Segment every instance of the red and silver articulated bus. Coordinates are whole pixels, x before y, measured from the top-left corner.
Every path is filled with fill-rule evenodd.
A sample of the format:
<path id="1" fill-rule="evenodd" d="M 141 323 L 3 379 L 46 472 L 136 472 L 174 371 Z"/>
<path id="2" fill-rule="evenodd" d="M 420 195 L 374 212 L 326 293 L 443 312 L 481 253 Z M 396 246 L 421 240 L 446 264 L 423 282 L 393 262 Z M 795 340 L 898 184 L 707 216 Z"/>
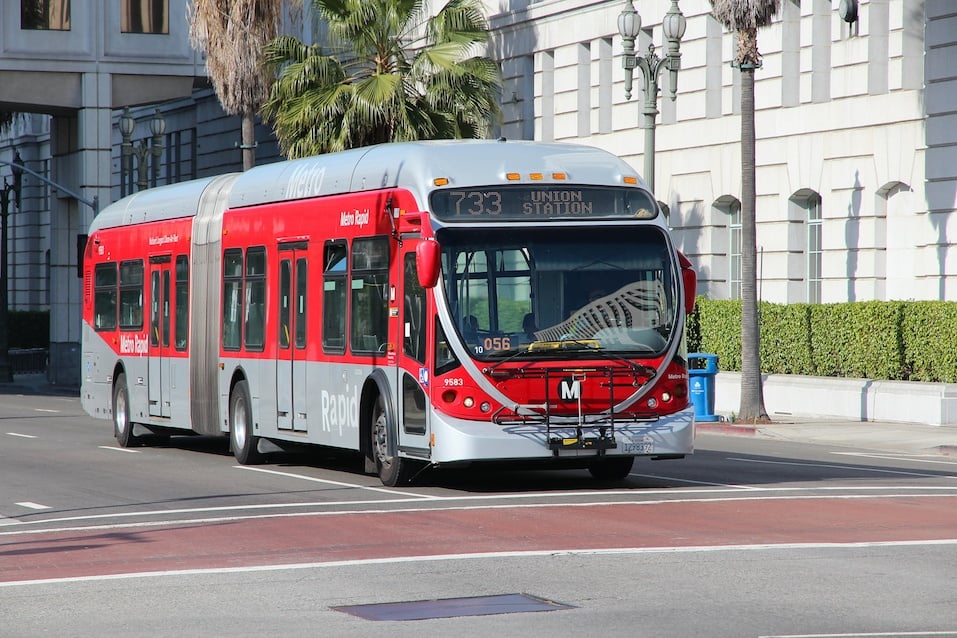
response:
<path id="1" fill-rule="evenodd" d="M 689 398 L 684 326 L 695 295 L 695 272 L 675 248 L 656 200 L 627 163 L 599 149 L 576 145 L 497 140 L 394 143 L 266 165 L 251 170 L 147 190 L 122 199 L 102 211 L 91 225 L 83 259 L 82 402 L 89 415 L 111 420 L 120 446 L 139 444 L 147 433 L 228 436 L 232 452 L 243 465 L 264 461 L 260 444 L 306 443 L 358 451 L 386 486 L 409 482 L 421 469 L 491 461 L 540 461 L 588 468 L 598 479 L 624 478 L 636 457 L 678 458 L 693 451 L 694 415 Z"/>

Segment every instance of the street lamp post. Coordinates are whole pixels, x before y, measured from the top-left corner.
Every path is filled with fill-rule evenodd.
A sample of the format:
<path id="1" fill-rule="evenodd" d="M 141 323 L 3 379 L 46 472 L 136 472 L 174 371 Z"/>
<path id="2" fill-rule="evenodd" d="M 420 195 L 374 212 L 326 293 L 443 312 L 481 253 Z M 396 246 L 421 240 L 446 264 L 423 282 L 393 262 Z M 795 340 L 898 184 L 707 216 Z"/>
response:
<path id="1" fill-rule="evenodd" d="M 659 77 L 662 70 L 670 71 L 669 93 L 672 101 L 676 99 L 677 75 L 681 65 L 680 42 L 686 30 L 686 20 L 679 8 L 676 0 L 671 0 L 671 6 L 663 18 L 662 28 L 667 44 L 667 54 L 662 58 L 656 54 L 654 44 L 650 45 L 646 55 L 636 55 L 635 42 L 641 30 L 641 17 L 635 9 L 632 0 L 626 0 L 626 8 L 619 14 L 618 21 L 619 32 L 623 40 L 623 50 L 622 65 L 626 72 L 625 81 L 625 89 L 626 99 L 630 100 L 632 94 L 633 70 L 637 67 L 641 72 L 643 81 L 644 101 L 642 108 L 642 126 L 645 130 L 644 157 L 644 177 L 650 189 L 654 193 L 655 183 L 654 163 L 656 118 L 658 113 L 657 100 L 659 89 Z"/>
<path id="2" fill-rule="evenodd" d="M 9 360 L 9 308 L 8 291 L 9 287 L 8 276 L 8 218 L 12 195 L 12 200 L 19 210 L 21 202 L 21 190 L 23 169 L 19 167 L 22 163 L 19 153 L 15 152 L 14 164 L 12 164 L 13 184 L 8 183 L 7 178 L 3 178 L 3 187 L 0 191 L 0 269 L 0 325 L 0 381 L 7 382 L 13 382 L 12 367 Z"/>
<path id="3" fill-rule="evenodd" d="M 121 195 L 127 195 L 128 176 L 132 174 L 132 157 L 137 159 L 137 175 L 136 184 L 138 190 L 143 190 L 149 187 L 149 161 L 152 156 L 152 175 L 154 183 L 159 179 L 160 167 L 159 162 L 163 149 L 163 137 L 166 127 L 166 123 L 158 107 L 149 123 L 151 135 L 151 140 L 142 139 L 134 143 L 132 137 L 136 123 L 128 105 L 119 119 L 118 127 L 122 136 L 121 148 L 122 156 L 121 179 Z"/>

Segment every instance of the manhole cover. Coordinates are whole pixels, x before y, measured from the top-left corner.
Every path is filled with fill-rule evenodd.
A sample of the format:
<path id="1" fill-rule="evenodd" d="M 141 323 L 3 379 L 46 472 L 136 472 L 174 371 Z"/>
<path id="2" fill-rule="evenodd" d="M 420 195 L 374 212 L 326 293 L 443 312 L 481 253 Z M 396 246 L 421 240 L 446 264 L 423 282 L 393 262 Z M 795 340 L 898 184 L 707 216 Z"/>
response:
<path id="1" fill-rule="evenodd" d="M 503 594 L 498 595 L 430 600 L 371 604 L 333 607 L 333 609 L 369 620 L 382 621 L 416 620 L 530 612 L 551 611 L 573 607 L 527 594 Z"/>

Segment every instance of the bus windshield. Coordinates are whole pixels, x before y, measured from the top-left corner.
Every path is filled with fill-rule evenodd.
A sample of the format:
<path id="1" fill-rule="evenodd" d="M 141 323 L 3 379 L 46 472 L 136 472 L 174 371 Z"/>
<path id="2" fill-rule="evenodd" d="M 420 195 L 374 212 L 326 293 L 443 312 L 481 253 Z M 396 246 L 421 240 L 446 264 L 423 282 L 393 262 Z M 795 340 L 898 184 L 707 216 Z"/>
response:
<path id="1" fill-rule="evenodd" d="M 588 356 L 588 351 L 597 349 L 631 357 L 658 356 L 666 350 L 680 310 L 675 263 L 663 230 L 655 226 L 634 227 L 604 226 L 588 228 L 477 228 L 440 230 L 438 238 L 442 247 L 445 293 L 459 336 L 476 359 L 495 360 L 505 357 L 528 358 L 553 358 L 557 356 Z"/>

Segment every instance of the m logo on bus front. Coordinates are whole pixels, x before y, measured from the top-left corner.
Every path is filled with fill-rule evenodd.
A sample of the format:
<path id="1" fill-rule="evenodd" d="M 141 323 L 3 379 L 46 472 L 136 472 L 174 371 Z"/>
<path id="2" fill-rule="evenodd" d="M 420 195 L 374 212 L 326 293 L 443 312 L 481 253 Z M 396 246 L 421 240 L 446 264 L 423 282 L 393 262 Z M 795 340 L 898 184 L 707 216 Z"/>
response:
<path id="1" fill-rule="evenodd" d="M 577 379 L 573 377 L 567 377 L 562 379 L 559 385 L 559 396 L 561 401 L 571 401 L 578 402 L 581 398 L 581 379 Z"/>

